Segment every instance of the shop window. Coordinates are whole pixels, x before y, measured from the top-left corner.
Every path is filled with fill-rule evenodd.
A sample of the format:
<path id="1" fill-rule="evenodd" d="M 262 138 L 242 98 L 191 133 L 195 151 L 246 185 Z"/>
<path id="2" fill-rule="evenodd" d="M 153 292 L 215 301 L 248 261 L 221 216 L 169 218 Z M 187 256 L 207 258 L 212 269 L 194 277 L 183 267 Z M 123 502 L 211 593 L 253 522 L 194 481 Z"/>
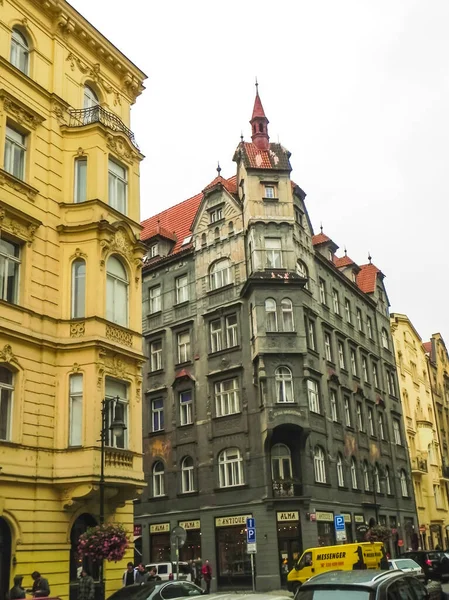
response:
<path id="1" fill-rule="evenodd" d="M 269 298 L 265 300 L 266 332 L 278 332 L 277 313 L 277 307 L 276 302 L 273 298 Z"/>

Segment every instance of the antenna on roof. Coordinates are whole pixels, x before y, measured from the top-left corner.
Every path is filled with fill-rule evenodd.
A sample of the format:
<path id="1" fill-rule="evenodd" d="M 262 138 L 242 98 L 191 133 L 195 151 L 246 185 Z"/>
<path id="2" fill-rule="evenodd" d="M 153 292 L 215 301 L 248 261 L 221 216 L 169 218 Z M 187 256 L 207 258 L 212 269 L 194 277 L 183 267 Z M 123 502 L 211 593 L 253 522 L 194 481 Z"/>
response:
<path id="1" fill-rule="evenodd" d="M 218 175 L 219 176 L 220 176 L 221 170 L 222 170 L 220 166 L 220 164 L 218 161 L 217 166 L 217 170 L 216 168 Z"/>
<path id="2" fill-rule="evenodd" d="M 368 252 L 368 256 L 369 264 L 372 264 L 372 257 L 369 251 Z"/>
<path id="3" fill-rule="evenodd" d="M 244 140 L 243 132 L 242 130 L 240 136 L 241 142 L 245 141 Z"/>
<path id="4" fill-rule="evenodd" d="M 323 225 L 321 221 L 320 226 L 320 230 L 322 234 L 323 232 Z"/>
<path id="5" fill-rule="evenodd" d="M 347 249 L 345 245 L 344 247 L 344 253 L 346 257 L 347 255 Z"/>
<path id="6" fill-rule="evenodd" d="M 256 90 L 256 94 L 258 94 L 258 84 L 259 86 L 258 82 L 257 77 L 256 75 L 255 82 Z"/>

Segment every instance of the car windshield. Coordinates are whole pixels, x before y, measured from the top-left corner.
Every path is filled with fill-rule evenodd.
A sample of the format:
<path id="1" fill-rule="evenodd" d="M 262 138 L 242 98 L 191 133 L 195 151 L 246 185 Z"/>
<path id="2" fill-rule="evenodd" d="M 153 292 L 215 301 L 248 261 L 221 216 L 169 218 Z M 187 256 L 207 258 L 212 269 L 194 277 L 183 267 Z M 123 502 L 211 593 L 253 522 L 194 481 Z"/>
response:
<path id="1" fill-rule="evenodd" d="M 396 559 L 394 562 L 399 569 L 412 568 L 419 568 L 419 566 L 414 560 L 410 559 Z"/>
<path id="2" fill-rule="evenodd" d="M 328 589 L 309 589 L 300 591 L 296 597 L 299 600 L 372 600 L 372 595 L 371 590 L 366 589 L 348 588 L 335 588 L 333 587 Z"/>

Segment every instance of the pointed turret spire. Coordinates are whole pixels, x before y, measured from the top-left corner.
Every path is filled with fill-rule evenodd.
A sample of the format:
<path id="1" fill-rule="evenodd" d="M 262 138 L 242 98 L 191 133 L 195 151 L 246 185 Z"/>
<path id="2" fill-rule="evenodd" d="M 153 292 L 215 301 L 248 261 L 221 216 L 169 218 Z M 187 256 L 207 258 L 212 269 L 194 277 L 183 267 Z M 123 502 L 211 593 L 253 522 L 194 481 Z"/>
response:
<path id="1" fill-rule="evenodd" d="M 261 100 L 259 96 L 257 78 L 256 81 L 256 94 L 252 116 L 250 123 L 252 128 L 252 142 L 261 150 L 268 150 L 269 148 L 268 124 L 269 122 L 265 115 Z"/>

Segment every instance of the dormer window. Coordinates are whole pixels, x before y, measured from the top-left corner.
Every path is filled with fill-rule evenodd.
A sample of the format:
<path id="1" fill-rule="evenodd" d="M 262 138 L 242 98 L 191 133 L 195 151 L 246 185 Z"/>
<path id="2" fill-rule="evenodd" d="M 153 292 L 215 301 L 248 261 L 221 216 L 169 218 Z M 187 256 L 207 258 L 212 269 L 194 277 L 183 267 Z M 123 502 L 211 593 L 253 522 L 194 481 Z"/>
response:
<path id="1" fill-rule="evenodd" d="M 333 259 L 333 254 L 332 250 L 329 249 L 328 252 L 328 257 L 329 261 L 331 261 L 332 263 Z"/>
<path id="2" fill-rule="evenodd" d="M 219 221 L 223 219 L 223 208 L 219 207 L 214 210 L 210 212 L 210 223 L 214 223 Z"/>
<path id="3" fill-rule="evenodd" d="M 148 256 L 149 258 L 153 258 L 157 256 L 158 256 L 159 252 L 158 245 L 159 247 L 158 243 L 156 243 L 149 247 Z"/>
<path id="4" fill-rule="evenodd" d="M 265 185 L 264 188 L 264 198 L 269 199 L 274 199 L 276 198 L 275 189 L 274 185 Z"/>
<path id="5" fill-rule="evenodd" d="M 356 283 L 356 273 L 357 272 L 353 271 L 351 273 L 351 278 L 354 283 Z"/>

